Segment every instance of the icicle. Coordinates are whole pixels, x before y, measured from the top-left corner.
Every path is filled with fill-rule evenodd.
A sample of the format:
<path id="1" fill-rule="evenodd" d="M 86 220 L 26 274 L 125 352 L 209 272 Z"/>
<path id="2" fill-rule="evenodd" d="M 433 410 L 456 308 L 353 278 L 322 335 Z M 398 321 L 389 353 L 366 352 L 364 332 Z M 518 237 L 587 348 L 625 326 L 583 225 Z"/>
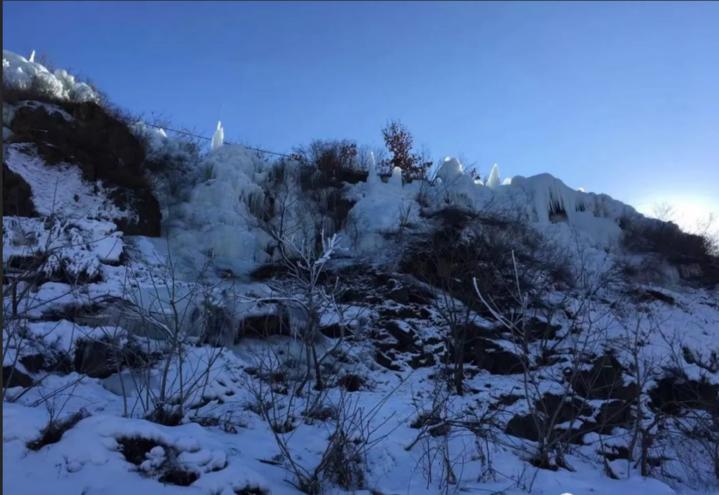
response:
<path id="1" fill-rule="evenodd" d="M 402 169 L 399 167 L 394 167 L 392 172 L 392 176 L 390 178 L 388 182 L 392 186 L 401 188 L 403 183 L 402 180 Z"/>
<path id="2" fill-rule="evenodd" d="M 497 164 L 494 164 L 491 170 L 488 178 L 486 181 L 486 186 L 493 188 L 500 185 L 499 168 Z"/>
<path id="3" fill-rule="evenodd" d="M 33 49 L 29 57 L 28 61 L 30 62 L 34 62 L 35 60 L 35 54 L 37 53 Z"/>
<path id="4" fill-rule="evenodd" d="M 223 145 L 224 139 L 224 130 L 222 126 L 221 121 L 218 121 L 216 130 L 212 138 L 211 145 L 211 150 L 215 150 L 219 148 Z"/>
<path id="5" fill-rule="evenodd" d="M 370 151 L 370 161 L 369 166 L 367 183 L 372 184 L 377 183 L 378 181 L 376 162 L 375 156 L 373 151 Z"/>

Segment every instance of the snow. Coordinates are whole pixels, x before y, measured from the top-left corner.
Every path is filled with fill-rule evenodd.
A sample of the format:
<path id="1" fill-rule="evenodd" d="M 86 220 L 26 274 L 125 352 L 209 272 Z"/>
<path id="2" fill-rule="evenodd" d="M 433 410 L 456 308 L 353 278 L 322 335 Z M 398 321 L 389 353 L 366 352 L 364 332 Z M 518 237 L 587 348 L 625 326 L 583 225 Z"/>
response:
<path id="1" fill-rule="evenodd" d="M 287 236 L 299 243 L 312 239 L 324 219 L 311 195 L 300 186 L 300 164 L 291 160 L 272 162 L 241 146 L 222 144 L 224 131 L 219 121 L 210 153 L 195 156 L 162 131 L 138 122 L 132 130 L 147 139 L 150 157 L 179 156 L 188 169 L 181 195 L 173 196 L 169 188 L 160 193 L 166 238 L 125 237 L 113 221 L 127 216 L 108 201 L 108 191 L 83 179 L 77 165 L 44 163 L 31 146 L 6 145 L 6 163 L 28 181 L 39 218 L 3 217 L 3 261 L 51 252 L 45 273 L 87 274 L 91 282 L 40 280 L 18 309 L 24 316 L 17 324 L 28 334 L 23 348 L 3 332 L 3 364 L 31 374 L 35 387 L 9 389 L 3 408 L 3 492 L 45 495 L 47 491 L 104 495 L 189 493 L 230 495 L 250 485 L 277 495 L 298 495 L 287 470 L 273 461 L 280 453 L 269 425 L 255 412 L 258 403 L 247 387 L 258 379 L 251 372 L 262 356 L 272 354 L 285 365 L 288 373 L 302 374 L 303 344 L 283 336 L 232 339 L 224 350 L 194 343 L 201 326 L 190 319 L 181 329 L 194 342 L 183 350 L 183 367 L 176 357 L 99 379 L 77 373 L 30 372 L 16 357 L 64 354 L 72 363 L 79 339 L 97 340 L 112 334 L 122 345 L 148 330 L 121 316 L 125 303 L 154 314 L 191 313 L 201 296 L 225 305 L 231 334 L 240 318 L 268 313 L 249 298 L 269 295 L 267 284 L 220 279 L 204 272 L 207 266 L 243 275 L 276 258 L 268 228 L 293 227 Z M 320 353 L 334 349 L 324 364 L 336 377 L 352 372 L 365 380 L 359 391 L 346 394 L 365 412 L 374 411 L 369 428 L 382 438 L 368 453 L 365 493 L 444 494 L 440 481 L 441 458 L 432 463 L 426 448 L 446 446 L 456 464 L 458 482 L 447 491 L 469 493 L 597 494 L 642 493 L 661 495 L 717 493 L 676 461 L 688 458 L 697 470 L 711 470 L 692 445 L 660 444 L 671 459 L 645 479 L 621 460 L 608 464 L 622 479 L 609 479 L 597 452 L 603 443 L 629 434 L 618 427 L 610 436 L 586 435 L 584 445 L 573 446 L 566 456 L 571 469 L 538 470 L 526 461 L 535 444 L 506 434 L 499 425 L 486 447 L 495 472 L 489 472 L 476 447 L 483 440 L 455 427 L 448 436 L 430 437 L 408 449 L 419 433 L 409 424 L 432 403 L 438 367 L 411 368 L 408 356 L 397 352 L 398 371 L 385 369 L 376 360 L 376 352 L 398 340 L 394 335 L 378 344 L 374 334 L 393 324 L 399 337 L 415 338 L 422 351 L 435 357 L 446 334 L 434 305 L 390 301 L 378 286 L 357 286 L 358 300 L 337 304 L 319 318 L 323 326 L 349 319 L 352 337 L 340 342 L 322 337 L 316 345 Z M 575 190 L 549 174 L 501 179 L 496 164 L 484 185 L 472 179 L 457 158 L 446 157 L 433 180 L 404 183 L 398 168 L 385 183 L 377 174 L 372 154 L 367 182 L 340 185 L 341 194 L 352 203 L 344 228 L 323 234 L 324 255 L 316 262 L 330 264 L 329 255 L 345 255 L 346 265 L 369 260 L 382 267 L 388 286 L 397 283 L 391 264 L 406 238 L 430 232 L 432 214 L 451 207 L 485 217 L 508 215 L 523 221 L 543 237 L 544 248 L 558 247 L 585 276 L 606 273 L 622 258 L 620 220 L 625 217 L 642 218 L 633 208 L 607 196 Z M 683 286 L 678 278 L 675 285 L 600 285 L 587 315 L 603 329 L 605 339 L 589 346 L 597 354 L 609 345 L 625 363 L 631 360 L 626 344 L 627 330 L 641 317 L 640 328 L 648 333 L 642 353 L 654 362 L 664 364 L 671 360 L 674 342 L 707 359 L 716 347 L 719 316 L 716 293 Z M 442 396 L 442 406 L 457 416 L 488 407 L 501 396 L 523 390 L 522 374 L 495 375 L 478 368 L 466 377 L 469 394 Z M 294 457 L 309 470 L 318 463 L 334 424 L 301 415 L 310 398 L 279 395 L 284 407 L 296 407 L 296 429 L 284 436 Z M 4 52 L 3 66 L 11 85 L 40 84 L 57 97 L 75 99 L 81 86 L 60 70 L 53 74 L 30 60 Z M 146 420 L 148 398 L 158 396 L 167 363 L 168 392 L 175 395 L 202 370 L 210 369 L 201 386 L 188 394 L 185 415 L 178 426 L 165 426 Z M 32 452 L 26 443 L 37 438 L 52 414 L 61 419 L 83 409 L 90 414 L 65 433 L 61 440 Z M 584 302 L 578 290 L 552 291 L 543 302 L 565 306 L 557 322 L 566 332 L 575 325 L 573 318 Z M 136 467 L 125 459 L 118 443 L 124 437 L 140 437 L 157 442 Z M 168 461 L 200 476 L 187 488 L 158 481 Z M 537 387 L 540 392 L 563 391 L 558 376 L 565 363 L 546 366 Z M 78 317 L 69 309 L 111 300 L 94 324 L 71 320 Z M 497 411 L 498 425 L 527 410 L 522 399 Z M 672 298 L 672 305 L 657 299 L 638 303 L 631 297 L 649 289 Z M 684 366 L 688 378 L 717 380 L 695 363 Z M 150 353 L 167 349 L 167 342 L 156 336 L 143 342 Z M 335 386 L 326 392 L 326 405 L 337 406 L 344 397 Z M 503 337 L 494 341 L 499 348 L 518 353 L 519 344 Z M 16 107 L 3 105 L 3 121 L 8 124 Z M 474 314 L 476 324 L 490 329 L 492 322 Z M 344 493 L 331 485 L 327 493 Z"/>
<path id="2" fill-rule="evenodd" d="M 135 213 L 121 210 L 108 198 L 109 191 L 99 182 L 93 184 L 83 179 L 81 171 L 77 165 L 66 163 L 60 163 L 49 166 L 38 156 L 34 146 L 26 143 L 14 143 L 5 147 L 5 162 L 11 170 L 23 177 L 30 186 L 35 210 L 42 215 L 58 215 L 69 219 L 94 218 L 104 220 L 112 220 L 133 217 Z"/>
<path id="3" fill-rule="evenodd" d="M 100 96 L 92 87 L 85 83 L 76 81 L 75 77 L 62 69 L 51 72 L 44 66 L 34 61 L 34 50 L 29 60 L 8 50 L 3 50 L 3 82 L 6 86 L 20 90 L 32 90 L 47 97 L 78 102 L 100 102 Z"/>
<path id="4" fill-rule="evenodd" d="M 388 235 L 397 234 L 401 228 L 403 223 L 408 224 L 419 222 L 419 206 L 415 200 L 419 190 L 417 182 L 403 185 L 402 180 L 402 174 L 400 168 L 395 168 L 387 183 L 377 182 L 356 185 L 350 196 L 359 199 L 348 213 L 348 222 L 351 226 L 346 238 L 351 241 L 353 250 L 359 254 L 368 254 L 381 252 Z"/>
<path id="5" fill-rule="evenodd" d="M 87 219 L 61 219 L 57 217 L 53 220 L 46 222 L 38 218 L 16 217 L 5 217 L 3 233 L 3 261 L 7 262 L 11 257 L 25 257 L 39 255 L 48 255 L 42 269 L 49 275 L 63 268 L 68 274 L 77 276 L 83 274 L 91 279 L 100 273 L 100 264 L 105 263 L 115 264 L 119 262 L 124 248 L 123 236 L 114 223 Z"/>

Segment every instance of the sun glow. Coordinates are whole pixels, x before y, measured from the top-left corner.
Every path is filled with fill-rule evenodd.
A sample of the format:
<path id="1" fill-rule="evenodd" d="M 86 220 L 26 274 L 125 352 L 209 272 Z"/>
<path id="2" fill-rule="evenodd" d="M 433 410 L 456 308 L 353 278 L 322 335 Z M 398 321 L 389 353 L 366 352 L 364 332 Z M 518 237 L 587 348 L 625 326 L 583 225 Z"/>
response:
<path id="1" fill-rule="evenodd" d="M 674 222 L 683 230 L 687 232 L 702 234 L 707 233 L 714 236 L 719 236 L 719 198 L 711 198 L 699 196 L 664 195 L 657 195 L 638 202 L 636 206 L 637 210 L 648 216 Z"/>

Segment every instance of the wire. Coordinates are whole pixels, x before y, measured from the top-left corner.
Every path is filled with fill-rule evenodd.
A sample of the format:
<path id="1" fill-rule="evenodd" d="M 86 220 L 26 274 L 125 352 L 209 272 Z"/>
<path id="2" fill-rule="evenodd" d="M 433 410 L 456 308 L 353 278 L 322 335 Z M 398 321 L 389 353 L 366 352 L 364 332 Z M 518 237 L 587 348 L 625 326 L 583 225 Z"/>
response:
<path id="1" fill-rule="evenodd" d="M 197 134 L 188 131 L 180 130 L 145 122 L 139 121 L 137 123 L 166 131 L 174 132 L 175 133 L 209 141 L 211 141 L 212 138 Z M 239 144 L 224 140 L 224 144 L 234 145 L 238 145 L 251 150 L 259 152 L 288 158 L 292 158 L 293 155 L 273 151 Z"/>

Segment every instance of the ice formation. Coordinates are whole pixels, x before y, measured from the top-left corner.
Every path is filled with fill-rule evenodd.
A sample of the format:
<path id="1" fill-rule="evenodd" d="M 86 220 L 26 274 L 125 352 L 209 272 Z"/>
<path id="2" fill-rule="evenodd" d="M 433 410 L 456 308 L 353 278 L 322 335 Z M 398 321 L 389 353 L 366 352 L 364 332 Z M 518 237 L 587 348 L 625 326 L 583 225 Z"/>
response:
<path id="1" fill-rule="evenodd" d="M 486 186 L 491 187 L 489 188 L 494 188 L 500 185 L 501 183 L 500 181 L 499 168 L 497 164 L 494 164 L 491 170 L 488 178 L 486 181 Z"/>
<path id="2" fill-rule="evenodd" d="M 262 208 L 265 193 L 260 185 L 266 163 L 240 145 L 219 147 L 198 165 L 206 171 L 205 179 L 193 188 L 189 201 L 178 208 L 178 213 L 171 221 L 168 232 L 171 249 L 178 251 L 190 265 L 198 269 L 205 263 L 196 256 L 198 251 L 211 257 L 218 266 L 237 272 L 246 272 L 269 259 L 266 252 L 269 236 L 256 226 L 258 210 Z"/>
<path id="3" fill-rule="evenodd" d="M 217 126 L 212 138 L 211 145 L 211 150 L 217 150 L 223 145 L 224 141 L 224 130 L 222 126 L 221 121 L 217 121 Z"/>
<path id="4" fill-rule="evenodd" d="M 91 101 L 98 102 L 100 98 L 99 94 L 88 84 L 76 81 L 74 76 L 61 69 L 51 72 L 44 66 L 34 61 L 34 51 L 28 59 L 7 50 L 3 50 L 3 85 L 20 90 L 33 90 L 43 95 L 62 100 L 67 100 L 79 102 Z"/>

